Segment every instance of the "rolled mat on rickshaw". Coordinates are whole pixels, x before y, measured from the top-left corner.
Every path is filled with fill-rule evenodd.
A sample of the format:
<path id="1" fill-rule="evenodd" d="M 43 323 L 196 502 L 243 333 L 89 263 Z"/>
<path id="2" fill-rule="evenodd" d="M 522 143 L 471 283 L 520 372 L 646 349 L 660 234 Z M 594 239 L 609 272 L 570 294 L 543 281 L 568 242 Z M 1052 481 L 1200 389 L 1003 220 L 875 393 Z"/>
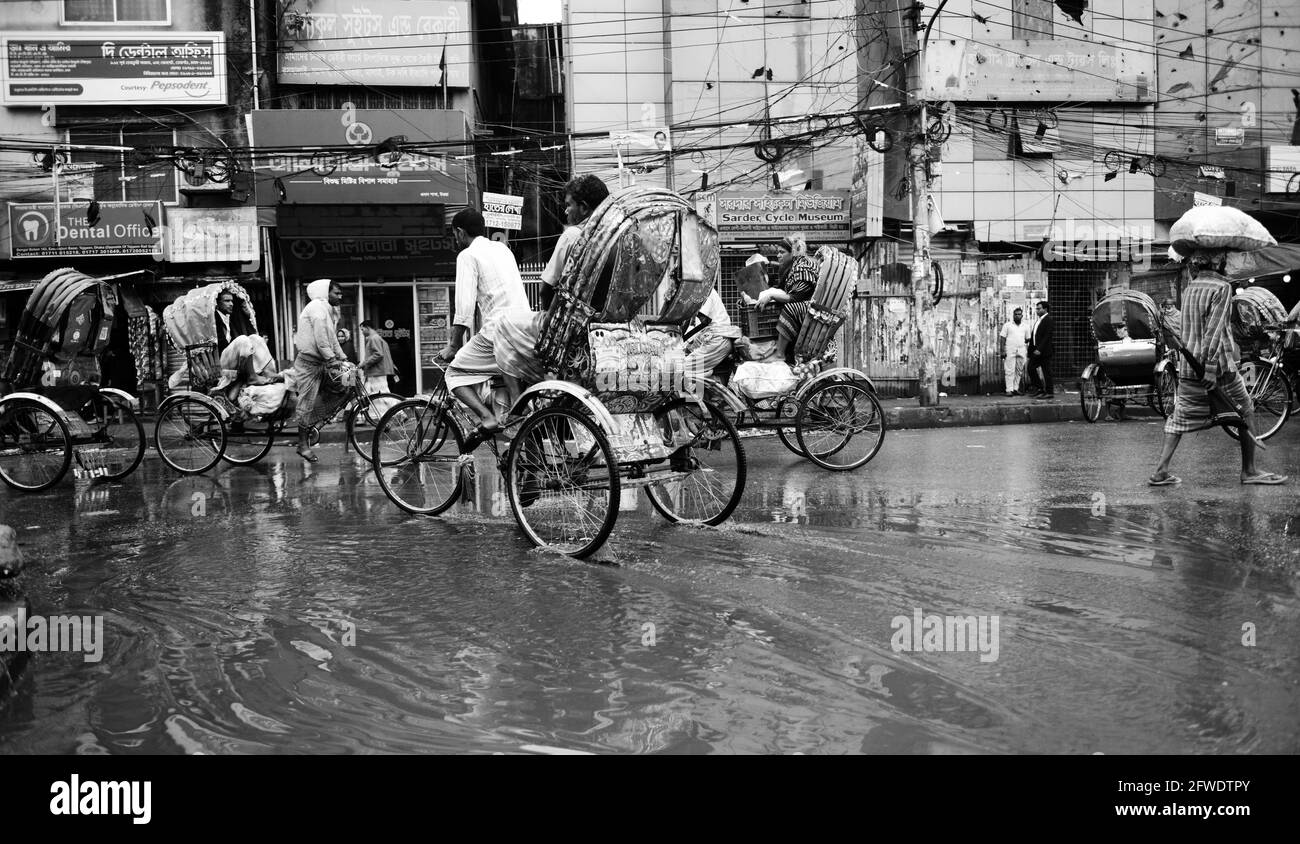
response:
<path id="1" fill-rule="evenodd" d="M 856 283 L 856 268 L 851 258 L 839 250 L 829 246 L 822 246 L 815 255 L 819 265 L 818 281 L 805 318 L 795 342 L 796 361 L 807 361 L 824 355 L 835 335 L 847 317 L 846 305 L 849 296 Z"/>

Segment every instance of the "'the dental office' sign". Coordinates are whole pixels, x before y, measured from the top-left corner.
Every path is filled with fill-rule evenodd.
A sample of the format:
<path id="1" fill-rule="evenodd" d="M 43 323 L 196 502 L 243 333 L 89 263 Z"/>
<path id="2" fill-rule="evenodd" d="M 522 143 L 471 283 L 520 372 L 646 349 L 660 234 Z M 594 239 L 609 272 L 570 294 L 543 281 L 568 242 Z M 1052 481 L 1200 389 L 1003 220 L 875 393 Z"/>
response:
<path id="1" fill-rule="evenodd" d="M 154 255 L 159 249 L 161 234 L 159 223 L 162 217 L 160 203 L 155 201 L 99 202 L 99 217 L 93 224 L 88 220 L 88 204 L 63 203 L 56 209 L 55 203 L 9 203 L 10 246 L 13 258 L 85 257 L 92 256 Z"/>

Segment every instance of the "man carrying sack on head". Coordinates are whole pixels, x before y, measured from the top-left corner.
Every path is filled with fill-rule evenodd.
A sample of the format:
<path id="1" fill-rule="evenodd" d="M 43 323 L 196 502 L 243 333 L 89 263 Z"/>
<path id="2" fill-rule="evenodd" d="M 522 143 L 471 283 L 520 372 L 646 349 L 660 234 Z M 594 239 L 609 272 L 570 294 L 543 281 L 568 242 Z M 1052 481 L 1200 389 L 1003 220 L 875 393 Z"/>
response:
<path id="1" fill-rule="evenodd" d="M 1248 251 L 1276 243 L 1257 221 L 1237 209 L 1224 206 L 1202 206 L 1188 212 L 1170 229 L 1174 250 L 1187 258 L 1190 283 L 1184 292 L 1180 331 L 1181 339 L 1178 385 L 1173 412 L 1166 421 L 1164 443 L 1159 463 L 1148 483 L 1153 486 L 1177 485 L 1182 480 L 1167 471 L 1182 434 L 1217 425 L 1237 427 L 1241 451 L 1241 484 L 1275 485 L 1284 483 L 1288 477 L 1258 470 L 1255 464 L 1257 443 L 1247 421 L 1254 408 L 1238 369 L 1240 354 L 1231 330 L 1232 284 L 1224 274 L 1230 252 Z M 1179 342 L 1166 333 L 1166 338 L 1171 344 Z"/>

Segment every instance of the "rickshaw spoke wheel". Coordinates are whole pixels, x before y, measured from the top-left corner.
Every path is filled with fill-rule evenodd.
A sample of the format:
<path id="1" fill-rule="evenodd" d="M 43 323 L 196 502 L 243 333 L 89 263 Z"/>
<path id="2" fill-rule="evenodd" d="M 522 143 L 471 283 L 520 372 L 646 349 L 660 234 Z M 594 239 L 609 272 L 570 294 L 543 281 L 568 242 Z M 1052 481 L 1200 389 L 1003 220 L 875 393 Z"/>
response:
<path id="1" fill-rule="evenodd" d="M 846 381 L 830 381 L 813 389 L 802 401 L 796 419 L 797 440 L 804 454 L 817 465 L 829 470 L 844 471 L 859 468 L 874 458 L 883 443 L 885 424 L 883 409 L 874 394 L 856 382 Z"/>
<path id="2" fill-rule="evenodd" d="M 197 474 L 205 472 L 217 465 L 225 452 L 226 440 L 223 422 L 214 408 L 195 399 L 187 397 L 164 402 L 155 427 L 155 442 L 160 455 L 169 466 L 184 474 Z"/>
<path id="3" fill-rule="evenodd" d="M 69 430 L 64 420 L 39 403 L 27 399 L 0 403 L 0 480 L 12 488 L 28 492 L 38 492 L 52 487 L 64 477 L 71 463 L 73 451 Z"/>
<path id="4" fill-rule="evenodd" d="M 1170 366 L 1156 375 L 1156 384 L 1155 409 L 1167 419 L 1173 412 L 1177 388 L 1177 376 L 1174 367 Z"/>
<path id="5" fill-rule="evenodd" d="M 464 436 L 458 424 L 443 406 L 419 398 L 398 402 L 384 414 L 375 429 L 368 458 L 375 467 L 380 486 L 391 501 L 404 511 L 418 515 L 435 515 L 449 509 L 460 496 L 463 484 L 460 461 Z"/>
<path id="6" fill-rule="evenodd" d="M 1081 385 L 1080 396 L 1081 409 L 1085 420 L 1090 423 L 1094 423 L 1099 419 L 1106 400 L 1108 380 L 1103 371 L 1096 371 L 1092 377 L 1084 380 Z"/>
<path id="7" fill-rule="evenodd" d="M 517 523 L 533 543 L 579 558 L 591 555 L 605 543 L 617 519 L 620 495 L 618 468 L 608 439 L 588 417 L 570 408 L 547 407 L 527 418 L 518 430 L 507 457 L 504 480 Z"/>
<path id="8" fill-rule="evenodd" d="M 142 462 L 146 448 L 146 437 L 143 426 L 129 404 L 120 398 L 108 393 L 97 393 L 80 410 L 81 417 L 94 432 L 94 446 L 101 449 L 103 453 L 100 463 L 104 468 L 104 474 L 99 476 L 101 480 L 113 481 L 123 479 L 132 473 Z"/>
<path id="9" fill-rule="evenodd" d="M 253 465 L 264 458 L 270 451 L 280 424 L 258 419 L 246 419 L 241 424 L 233 423 L 226 425 L 226 445 L 222 458 L 231 464 L 243 466 Z"/>
<path id="10" fill-rule="evenodd" d="M 1281 368 L 1272 364 L 1258 361 L 1254 363 L 1256 375 L 1255 382 L 1249 392 L 1254 409 L 1248 418 L 1253 434 L 1263 441 L 1281 430 L 1291 415 L 1292 393 L 1290 385 Z M 1236 428 L 1224 428 L 1229 435 L 1238 438 Z"/>
<path id="11" fill-rule="evenodd" d="M 662 424 L 666 421 L 674 432 L 674 444 L 679 446 L 669 463 L 689 469 L 686 475 L 646 487 L 646 491 L 653 508 L 671 523 L 685 522 L 718 525 L 728 519 L 743 497 L 747 471 L 746 455 L 740 438 L 733 424 L 719 408 L 709 402 L 702 406 L 692 401 L 676 401 L 655 413 L 656 421 Z"/>

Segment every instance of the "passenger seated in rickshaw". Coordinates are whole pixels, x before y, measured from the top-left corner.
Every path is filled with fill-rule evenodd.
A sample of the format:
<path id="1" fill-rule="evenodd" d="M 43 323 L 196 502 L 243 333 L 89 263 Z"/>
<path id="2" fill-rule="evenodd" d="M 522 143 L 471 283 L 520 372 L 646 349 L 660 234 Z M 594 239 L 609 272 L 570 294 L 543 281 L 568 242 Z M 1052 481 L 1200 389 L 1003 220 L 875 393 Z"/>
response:
<path id="1" fill-rule="evenodd" d="M 694 376 L 708 376 L 731 356 L 734 341 L 741 336 L 740 328 L 732 323 L 716 287 L 710 293 L 701 308 L 686 345 L 685 369 L 687 373 Z"/>
<path id="2" fill-rule="evenodd" d="M 223 394 L 226 399 L 250 416 L 264 416 L 281 409 L 291 388 L 287 373 L 279 371 L 264 338 L 257 335 L 244 335 L 233 339 L 220 356 L 222 375 L 215 389 Z"/>
<path id="3" fill-rule="evenodd" d="M 818 263 L 807 254 L 806 242 L 802 234 L 790 234 L 777 244 L 778 256 L 777 280 L 772 286 L 760 293 L 757 300 L 743 293 L 745 301 L 762 311 L 779 305 L 781 309 L 777 329 L 778 336 L 776 350 L 778 359 L 793 363 L 793 344 L 798 335 L 816 288 L 818 277 Z"/>

